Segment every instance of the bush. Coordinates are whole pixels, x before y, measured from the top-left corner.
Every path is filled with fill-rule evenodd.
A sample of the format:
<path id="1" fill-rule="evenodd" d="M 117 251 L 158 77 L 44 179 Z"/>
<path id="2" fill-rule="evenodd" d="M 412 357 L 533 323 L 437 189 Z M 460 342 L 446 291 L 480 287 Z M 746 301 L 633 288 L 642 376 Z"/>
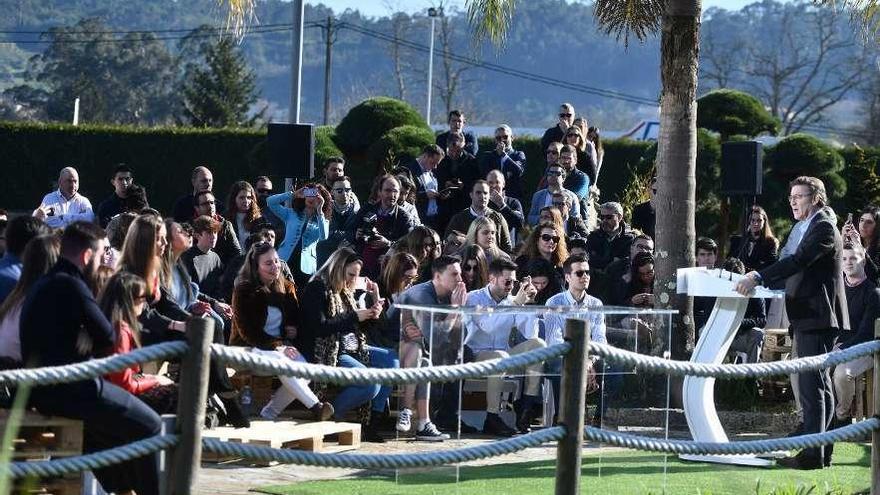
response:
<path id="1" fill-rule="evenodd" d="M 0 149 L 2 149 L 0 191 L 4 208 L 29 211 L 37 206 L 43 195 L 55 188 L 59 170 L 65 166 L 74 166 L 80 172 L 80 192 L 90 199 L 94 207 L 113 192 L 108 180 L 115 163 L 126 162 L 134 171 L 135 182 L 146 186 L 150 205 L 169 213 L 176 197 L 191 191 L 190 174 L 195 166 L 206 165 L 213 171 L 217 196 L 224 198 L 230 183 L 243 178 L 251 181 L 256 176 L 268 173 L 266 130 L 224 129 L 200 129 L 176 127 L 158 128 L 141 128 L 118 126 L 15 123 L 0 123 Z"/>
<path id="2" fill-rule="evenodd" d="M 393 165 L 405 164 L 420 155 L 424 147 L 435 142 L 435 135 L 430 129 L 409 125 L 392 128 L 378 140 L 370 146 L 367 153 L 369 162 L 379 168 L 385 165 L 389 170 Z"/>
<path id="3" fill-rule="evenodd" d="M 388 97 L 378 97 L 365 100 L 351 109 L 341 121 L 336 129 L 336 144 L 348 154 L 356 154 L 365 152 L 386 133 L 395 128 L 409 125 L 429 129 L 422 116 L 408 103 Z"/>
<path id="4" fill-rule="evenodd" d="M 318 172 L 322 167 L 325 160 L 333 156 L 343 156 L 342 152 L 337 146 L 334 141 L 335 137 L 335 128 L 332 126 L 317 126 L 315 130 L 315 155 L 314 164 L 315 162 L 316 175 L 320 175 Z"/>
<path id="5" fill-rule="evenodd" d="M 697 123 L 699 127 L 719 132 L 725 140 L 734 135 L 756 136 L 766 132 L 776 136 L 780 127 L 780 123 L 763 105 L 757 98 L 745 92 L 727 89 L 720 89 L 711 92 L 698 99 Z"/>

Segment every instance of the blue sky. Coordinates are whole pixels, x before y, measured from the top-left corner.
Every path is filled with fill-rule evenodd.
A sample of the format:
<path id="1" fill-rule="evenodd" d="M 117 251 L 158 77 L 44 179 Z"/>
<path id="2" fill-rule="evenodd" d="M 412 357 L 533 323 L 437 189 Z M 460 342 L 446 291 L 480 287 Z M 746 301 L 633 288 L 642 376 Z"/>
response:
<path id="1" fill-rule="evenodd" d="M 349 8 L 358 9 L 364 14 L 370 16 L 381 16 L 386 15 L 391 11 L 404 10 L 410 12 L 426 9 L 439 2 L 428 0 L 324 0 L 323 4 L 331 6 L 335 11 L 341 11 Z M 703 0 L 703 10 L 713 7 L 722 7 L 728 9 L 737 10 L 757 0 Z M 447 0 L 445 4 L 463 6 L 463 0 Z"/>

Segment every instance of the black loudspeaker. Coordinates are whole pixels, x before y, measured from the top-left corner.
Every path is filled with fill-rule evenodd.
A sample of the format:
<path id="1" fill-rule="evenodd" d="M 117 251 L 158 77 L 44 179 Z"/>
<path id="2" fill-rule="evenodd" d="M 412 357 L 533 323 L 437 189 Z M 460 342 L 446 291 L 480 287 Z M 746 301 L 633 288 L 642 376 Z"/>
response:
<path id="1" fill-rule="evenodd" d="M 762 192 L 763 179 L 762 154 L 762 143 L 755 141 L 747 141 L 743 142 L 726 142 L 721 145 L 721 194 L 728 196 L 759 196 Z"/>
<path id="2" fill-rule="evenodd" d="M 314 156 L 315 140 L 314 125 L 306 124 L 269 123 L 268 128 L 268 135 L 269 161 L 271 174 L 279 177 L 300 179 L 300 182 L 305 181 L 314 176 Z"/>

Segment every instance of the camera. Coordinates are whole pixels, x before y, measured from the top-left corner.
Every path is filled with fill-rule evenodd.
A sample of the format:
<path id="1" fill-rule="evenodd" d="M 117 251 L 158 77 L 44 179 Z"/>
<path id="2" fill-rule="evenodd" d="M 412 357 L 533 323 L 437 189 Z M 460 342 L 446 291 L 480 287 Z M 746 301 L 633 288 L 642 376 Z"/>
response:
<path id="1" fill-rule="evenodd" d="M 304 197 L 316 197 L 318 196 L 318 192 L 317 188 L 312 187 L 308 187 L 303 189 L 303 193 Z"/>
<path id="2" fill-rule="evenodd" d="M 55 211 L 54 207 L 49 207 L 47 212 L 46 215 L 49 216 L 53 216 L 55 215 Z"/>
<path id="3" fill-rule="evenodd" d="M 379 216 L 375 213 L 371 213 L 366 215 L 362 219 L 362 223 L 361 230 L 364 241 L 368 242 L 379 236 L 379 234 L 376 228 L 376 224 Z"/>

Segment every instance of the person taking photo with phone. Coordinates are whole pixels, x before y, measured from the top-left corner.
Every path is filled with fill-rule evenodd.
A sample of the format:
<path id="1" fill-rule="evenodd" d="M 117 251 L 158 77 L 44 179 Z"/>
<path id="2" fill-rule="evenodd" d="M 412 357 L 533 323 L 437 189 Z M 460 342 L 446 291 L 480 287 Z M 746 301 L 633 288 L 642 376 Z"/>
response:
<path id="1" fill-rule="evenodd" d="M 272 212 L 285 223 L 285 236 L 278 248 L 278 254 L 281 259 L 287 261 L 293 274 L 297 287 L 305 287 L 308 280 L 317 269 L 317 243 L 327 238 L 329 230 L 329 222 L 332 206 L 330 194 L 322 184 L 307 183 L 303 188 L 267 197 L 267 205 Z M 290 207 L 284 205 L 284 201 L 289 201 Z"/>

